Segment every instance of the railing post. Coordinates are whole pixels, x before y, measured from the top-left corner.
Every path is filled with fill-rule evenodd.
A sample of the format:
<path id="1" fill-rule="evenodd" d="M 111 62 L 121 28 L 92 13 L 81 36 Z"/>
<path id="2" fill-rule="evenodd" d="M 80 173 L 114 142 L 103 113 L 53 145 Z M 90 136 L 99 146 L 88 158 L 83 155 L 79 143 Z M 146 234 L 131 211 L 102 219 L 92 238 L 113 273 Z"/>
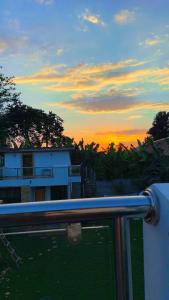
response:
<path id="1" fill-rule="evenodd" d="M 115 253 L 115 263 L 116 285 L 116 300 L 131 300 L 133 299 L 132 292 L 132 286 L 131 282 L 132 278 L 131 271 L 131 264 L 130 253 L 127 252 L 130 251 L 129 246 L 130 240 L 128 241 L 130 237 L 127 233 L 127 221 L 125 217 L 115 217 L 114 220 L 114 231 Z"/>

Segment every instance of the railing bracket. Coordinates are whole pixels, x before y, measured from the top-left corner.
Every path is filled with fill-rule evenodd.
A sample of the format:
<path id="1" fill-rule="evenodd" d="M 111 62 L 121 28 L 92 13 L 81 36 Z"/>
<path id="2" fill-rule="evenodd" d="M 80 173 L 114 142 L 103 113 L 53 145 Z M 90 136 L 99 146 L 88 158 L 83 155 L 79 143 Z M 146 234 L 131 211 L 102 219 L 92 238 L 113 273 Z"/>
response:
<path id="1" fill-rule="evenodd" d="M 150 198 L 151 202 L 151 207 L 147 214 L 144 218 L 144 221 L 149 224 L 156 225 L 158 223 L 160 214 L 159 211 L 159 203 L 156 195 L 151 188 L 146 189 L 144 192 L 140 193 L 145 196 L 148 196 Z"/>
<path id="2" fill-rule="evenodd" d="M 70 244 L 75 245 L 79 244 L 81 239 L 82 229 L 81 223 L 72 223 L 67 225 L 67 231 L 66 229 L 67 235 L 67 237 Z"/>

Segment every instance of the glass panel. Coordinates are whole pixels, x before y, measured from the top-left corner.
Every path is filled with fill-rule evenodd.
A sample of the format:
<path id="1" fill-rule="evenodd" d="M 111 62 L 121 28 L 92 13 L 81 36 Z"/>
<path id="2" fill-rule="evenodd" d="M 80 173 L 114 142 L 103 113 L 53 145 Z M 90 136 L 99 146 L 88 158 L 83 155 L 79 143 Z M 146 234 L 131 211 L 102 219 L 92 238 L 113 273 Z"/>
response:
<path id="1" fill-rule="evenodd" d="M 79 244 L 73 245 L 68 242 L 64 224 L 55 227 L 54 232 L 45 232 L 30 234 L 6 235 L 7 241 L 16 254 L 15 258 L 11 255 L 7 245 L 3 241 L 3 232 L 0 236 L 1 250 L 0 285 L 1 283 L 0 295 L 0 299 L 21 300 L 28 300 L 32 299 L 41 300 L 62 300 L 91 300 L 95 299 L 100 300 L 115 300 L 113 249 L 112 227 L 111 223 L 103 222 L 95 224 L 84 224 L 81 239 Z M 30 227 L 26 230 L 39 229 L 39 227 L 35 228 Z M 49 230 L 49 225 L 42 229 Z M 26 229 L 22 228 L 22 231 Z"/>
<path id="2" fill-rule="evenodd" d="M 144 274 L 143 255 L 143 239 L 142 220 L 140 219 L 130 220 L 131 243 L 132 265 L 133 277 L 133 288 L 134 300 L 144 300 Z"/>

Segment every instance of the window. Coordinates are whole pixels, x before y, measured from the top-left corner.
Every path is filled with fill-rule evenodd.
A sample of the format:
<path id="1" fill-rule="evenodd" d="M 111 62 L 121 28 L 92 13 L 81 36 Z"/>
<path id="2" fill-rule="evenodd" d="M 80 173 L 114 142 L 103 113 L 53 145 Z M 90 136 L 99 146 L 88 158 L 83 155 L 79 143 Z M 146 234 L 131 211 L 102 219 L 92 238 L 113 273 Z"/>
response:
<path id="1" fill-rule="evenodd" d="M 22 155 L 22 159 L 23 175 L 25 177 L 32 177 L 33 175 L 33 154 L 31 153 L 25 153 Z"/>

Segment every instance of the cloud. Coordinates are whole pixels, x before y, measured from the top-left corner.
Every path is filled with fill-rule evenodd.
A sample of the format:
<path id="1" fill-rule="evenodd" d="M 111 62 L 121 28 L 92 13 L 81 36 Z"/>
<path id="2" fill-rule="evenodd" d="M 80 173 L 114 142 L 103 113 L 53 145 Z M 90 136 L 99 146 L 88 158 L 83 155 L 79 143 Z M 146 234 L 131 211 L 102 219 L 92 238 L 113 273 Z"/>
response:
<path id="1" fill-rule="evenodd" d="M 135 92 L 137 96 L 137 88 L 132 89 L 133 87 L 129 85 L 136 83 L 140 85 L 141 84 L 151 83 L 156 84 L 164 88 L 168 88 L 169 82 L 169 67 L 161 68 L 138 68 L 148 62 L 144 61 L 139 61 L 132 59 L 121 61 L 114 63 L 109 63 L 92 65 L 86 64 L 79 64 L 75 66 L 71 67 L 63 67 L 58 69 L 58 65 L 52 65 L 45 74 L 43 71 L 43 69 L 38 72 L 28 76 L 23 76 L 15 78 L 16 83 L 21 84 L 39 84 L 43 87 L 40 88 L 53 92 L 65 92 L 78 93 L 87 92 L 85 93 L 94 92 L 98 92 L 104 89 L 108 89 L 112 88 L 117 89 L 127 89 Z M 145 88 L 143 91 L 140 87 L 140 93 L 145 93 Z"/>
<path id="2" fill-rule="evenodd" d="M 36 2 L 43 5 L 43 4 L 46 5 L 50 5 L 55 1 L 53 0 L 36 0 Z"/>
<path id="3" fill-rule="evenodd" d="M 145 94 L 147 90 L 147 84 L 154 84 L 164 90 L 168 89 L 169 85 L 169 67 L 161 68 L 152 68 L 141 67 L 148 62 L 146 61 L 138 61 L 134 59 L 130 59 L 122 61 L 114 63 L 94 64 L 96 65 L 84 64 L 79 64 L 72 67 L 65 66 L 59 67 L 56 65 L 49 65 L 47 71 L 44 72 L 44 69 L 41 69 L 37 72 L 30 75 L 17 77 L 15 79 L 16 84 L 32 84 L 40 85 L 40 88 L 50 92 L 59 93 L 59 92 L 75 94 L 85 94 L 89 95 L 92 93 L 97 93 L 98 95 L 104 91 L 112 89 L 117 90 L 125 90 L 127 94 L 125 96 L 131 97 Z M 80 103 L 76 103 L 76 109 L 81 110 L 85 109 L 81 107 Z M 63 104 L 69 107 L 75 105 L 71 103 Z M 93 106 L 90 111 L 94 110 Z M 150 87 L 148 91 L 150 94 Z M 90 110 L 88 106 L 88 111 Z"/>
<path id="4" fill-rule="evenodd" d="M 84 20 L 85 21 L 95 25 L 99 25 L 104 26 L 105 24 L 101 18 L 100 15 L 96 14 L 92 14 L 87 8 L 84 13 L 81 16 L 80 14 L 80 19 Z"/>
<path id="5" fill-rule="evenodd" d="M 122 25 L 134 22 L 136 18 L 136 15 L 134 10 L 131 10 L 125 9 L 118 12 L 118 13 L 113 16 L 114 21 L 118 24 Z"/>
<path id="6" fill-rule="evenodd" d="M 153 38 L 151 39 L 146 39 L 145 41 L 145 45 L 151 47 L 156 45 L 160 43 L 161 42 L 159 38 Z"/>
<path id="7" fill-rule="evenodd" d="M 145 101 L 141 100 L 134 95 L 128 95 L 128 92 L 122 91 L 111 90 L 106 93 L 94 94 L 82 94 L 74 95 L 70 100 L 61 102 L 53 103 L 48 103 L 48 107 L 49 106 L 53 107 L 58 106 L 79 111 L 79 112 L 95 114 L 102 113 L 110 113 L 114 112 L 118 113 L 135 111 L 140 110 L 147 109 L 156 110 L 165 109 L 169 109 L 169 103 L 163 102 L 158 103 Z"/>
<path id="8" fill-rule="evenodd" d="M 56 51 L 56 55 L 59 56 L 63 54 L 64 50 L 63 48 L 57 48 Z"/>
<path id="9" fill-rule="evenodd" d="M 16 77 L 16 83 L 23 84 L 33 84 L 31 83 L 49 84 L 43 88 L 53 91 L 72 91 L 76 92 L 83 91 L 95 91 L 110 85 L 122 84 L 126 82 L 134 82 L 141 78 L 145 76 L 145 73 L 152 74 L 152 70 L 137 70 L 137 72 L 131 71 L 125 71 L 126 68 L 136 67 L 142 65 L 146 63 L 145 61 L 138 61 L 134 59 L 127 59 L 129 60 L 120 61 L 115 63 L 95 64 L 97 65 L 80 64 L 75 66 L 71 68 L 69 67 L 60 69 L 59 74 L 57 69 L 55 73 L 55 66 L 52 66 L 52 71 L 44 74 L 42 70 L 29 76 Z M 120 72 L 121 68 L 124 71 Z"/>
<path id="10" fill-rule="evenodd" d="M 8 49 L 8 43 L 6 41 L 0 40 L 0 54 L 4 52 Z"/>
<path id="11" fill-rule="evenodd" d="M 156 36 L 149 38 L 145 39 L 145 41 L 139 43 L 140 46 L 148 47 L 152 47 L 157 45 L 161 43 L 163 41 L 157 36 Z"/>
<path id="12" fill-rule="evenodd" d="M 107 148 L 107 145 L 113 142 L 114 143 L 117 145 L 121 143 L 127 145 L 125 146 L 129 146 L 132 144 L 137 146 L 137 139 L 142 140 L 145 138 L 147 129 L 143 128 L 138 128 L 134 129 L 118 130 L 110 130 L 108 131 L 104 130 L 100 132 L 96 132 L 94 136 L 94 137 L 102 146 Z"/>
<path id="13" fill-rule="evenodd" d="M 21 25 L 19 20 L 17 18 L 11 19 L 13 18 L 9 18 L 7 23 L 9 28 L 13 30 L 17 31 L 21 29 Z"/>
<path id="14" fill-rule="evenodd" d="M 26 46 L 28 39 L 29 38 L 25 35 L 22 35 L 16 38 L 12 37 L 8 38 L 0 39 L 0 54 L 2 54 L 7 51 L 9 51 L 11 53 L 17 52 L 20 49 Z"/>
<path id="15" fill-rule="evenodd" d="M 128 117 L 128 120 L 134 120 L 143 118 L 143 115 L 132 115 Z"/>
<path id="16" fill-rule="evenodd" d="M 120 130 L 105 131 L 101 132 L 97 132 L 96 135 L 100 136 L 105 135 L 117 135 L 117 136 L 121 135 L 125 136 L 126 135 L 131 135 L 129 136 L 139 134 L 145 134 L 147 129 L 142 128 L 140 129 L 132 129 L 122 130 L 118 131 Z"/>

